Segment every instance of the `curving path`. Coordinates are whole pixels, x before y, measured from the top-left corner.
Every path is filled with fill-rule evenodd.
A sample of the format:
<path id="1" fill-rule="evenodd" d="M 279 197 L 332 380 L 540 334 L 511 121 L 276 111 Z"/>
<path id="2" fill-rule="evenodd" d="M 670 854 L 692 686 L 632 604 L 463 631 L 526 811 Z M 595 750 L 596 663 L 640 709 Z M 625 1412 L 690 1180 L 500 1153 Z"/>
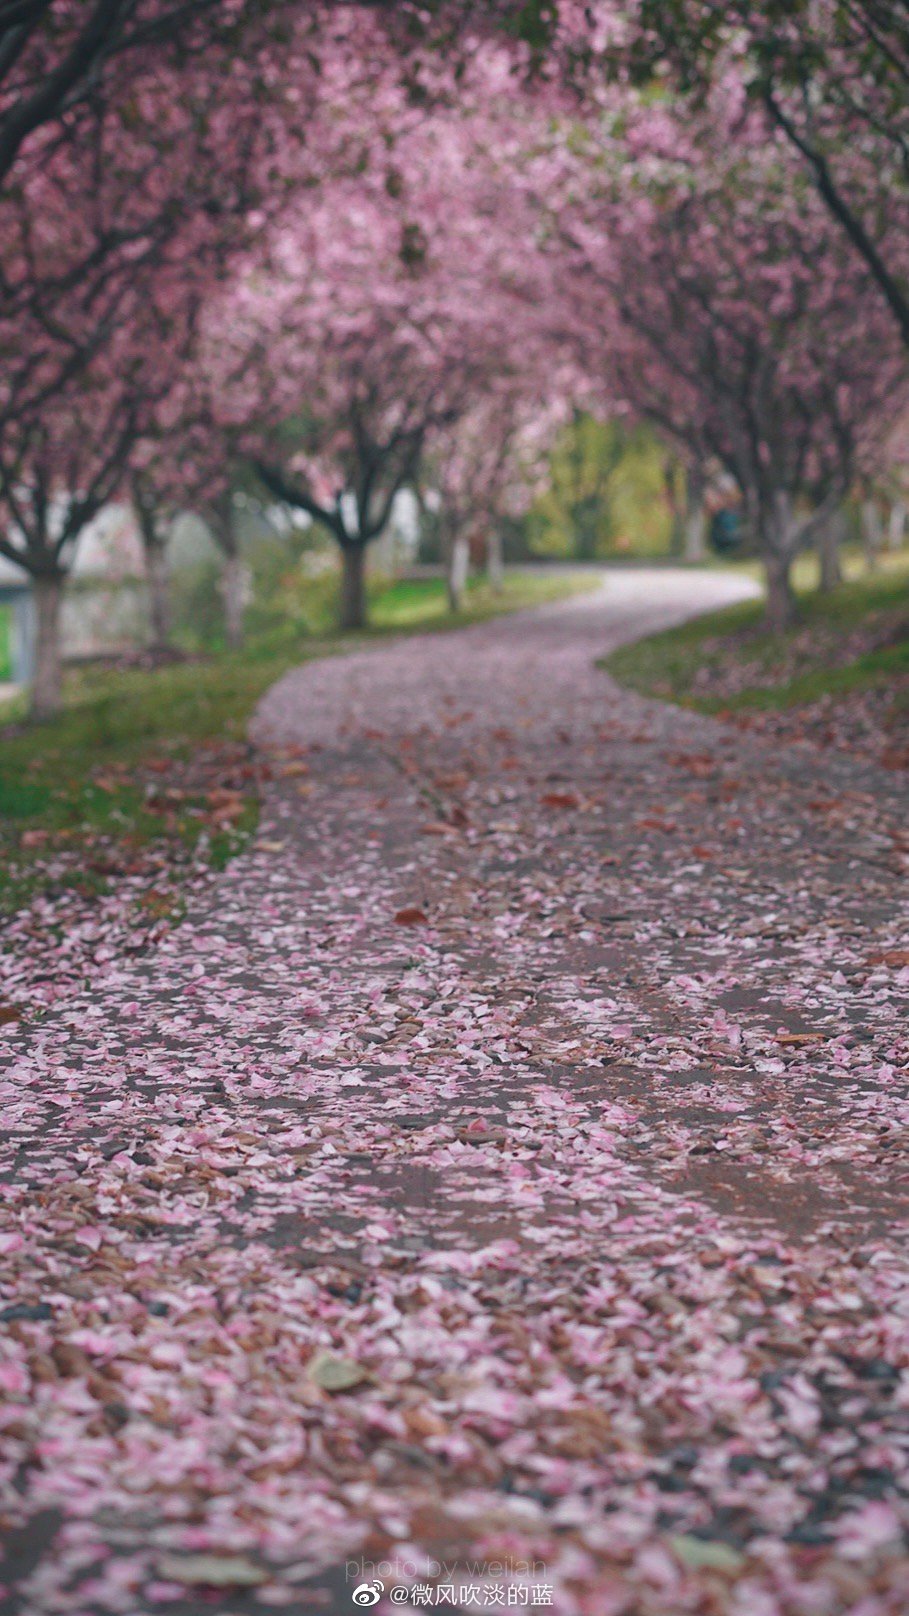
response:
<path id="1" fill-rule="evenodd" d="M 274 754 L 274 779 L 257 843 L 159 953 L 25 1032 L 9 1031 L 3 1083 L 7 1128 L 0 1355 L 8 1609 L 19 1613 L 349 1611 L 359 1582 L 411 1587 L 409 1608 L 551 1608 L 567 1616 L 901 1616 L 907 1604 L 909 1293 L 904 1245 L 909 1140 L 905 808 L 897 778 L 805 747 L 773 750 L 705 719 L 622 693 L 594 663 L 611 645 L 741 592 L 736 578 L 668 572 L 611 574 L 601 594 L 488 625 L 310 664 L 285 678 L 261 704 L 255 738 Z"/>

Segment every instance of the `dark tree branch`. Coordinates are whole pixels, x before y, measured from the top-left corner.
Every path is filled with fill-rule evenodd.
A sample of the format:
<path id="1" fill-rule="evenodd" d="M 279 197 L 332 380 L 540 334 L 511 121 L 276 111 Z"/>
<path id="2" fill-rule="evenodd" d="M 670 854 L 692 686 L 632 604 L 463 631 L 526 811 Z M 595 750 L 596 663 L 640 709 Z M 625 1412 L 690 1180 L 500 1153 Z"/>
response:
<path id="1" fill-rule="evenodd" d="M 275 498 L 293 509 L 301 510 L 329 529 L 343 548 L 351 542 L 340 512 L 322 505 L 276 467 L 258 459 L 253 463 L 256 473 L 264 485 Z"/>
<path id="2" fill-rule="evenodd" d="M 843 228 L 853 245 L 863 258 L 896 319 L 903 343 L 909 348 L 909 300 L 887 267 L 879 250 L 856 212 L 849 204 L 835 181 L 831 167 L 825 156 L 802 136 L 792 120 L 783 109 L 770 88 L 764 90 L 764 102 L 772 119 L 813 168 L 818 190 L 828 208 Z"/>

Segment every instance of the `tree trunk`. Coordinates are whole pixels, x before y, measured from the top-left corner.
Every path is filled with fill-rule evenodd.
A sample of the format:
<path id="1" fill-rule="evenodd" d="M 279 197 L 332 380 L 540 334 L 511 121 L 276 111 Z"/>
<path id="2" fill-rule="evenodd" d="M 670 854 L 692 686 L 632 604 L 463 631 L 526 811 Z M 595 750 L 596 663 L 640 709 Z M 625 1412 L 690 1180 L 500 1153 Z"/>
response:
<path id="1" fill-rule="evenodd" d="M 142 544 L 148 591 L 151 645 L 154 650 L 165 650 L 170 644 L 171 621 L 168 572 L 166 558 L 167 528 L 163 523 L 154 497 L 140 473 L 135 473 L 132 480 L 132 502 Z"/>
<path id="2" fill-rule="evenodd" d="M 670 515 L 669 555 L 678 558 L 683 557 L 685 542 L 685 516 L 682 502 L 679 497 L 678 464 L 674 457 L 668 456 L 663 460 L 662 468 L 666 500 Z"/>
<path id="3" fill-rule="evenodd" d="M 705 480 L 702 468 L 698 464 L 688 467 L 686 474 L 686 508 L 684 522 L 684 558 L 688 563 L 700 562 L 706 558 L 706 535 Z"/>
<path id="4" fill-rule="evenodd" d="M 791 556 L 769 551 L 765 556 L 767 587 L 766 624 L 772 633 L 782 633 L 794 623 L 796 616 L 796 605 L 791 583 Z"/>
<path id="5" fill-rule="evenodd" d="M 242 648 L 244 637 L 244 581 L 242 561 L 239 552 L 225 554 L 222 575 L 222 585 L 226 641 L 229 648 L 235 650 Z"/>
<path id="6" fill-rule="evenodd" d="M 487 537 L 487 575 L 489 584 L 493 592 L 498 594 L 502 591 L 504 583 L 504 564 L 503 541 L 501 529 L 495 522 L 489 529 Z"/>
<path id="7" fill-rule="evenodd" d="M 447 589 L 449 609 L 454 613 L 461 609 L 469 571 L 470 554 L 469 539 L 463 535 L 459 535 L 450 542 L 447 575 Z"/>
<path id="8" fill-rule="evenodd" d="M 861 511 L 861 528 L 866 567 L 869 572 L 876 571 L 881 545 L 881 523 L 880 512 L 875 500 L 867 499 L 862 502 Z"/>
<path id="9" fill-rule="evenodd" d="M 888 524 L 888 547 L 890 551 L 897 551 L 901 549 L 905 541 L 908 511 L 905 502 L 900 499 L 896 499 L 891 506 Z"/>
<path id="10" fill-rule="evenodd" d="M 342 548 L 342 569 L 340 625 L 342 631 L 357 631 L 365 628 L 367 620 L 365 586 L 365 545 L 358 543 L 347 543 Z"/>
<path id="11" fill-rule="evenodd" d="M 819 588 L 821 592 L 830 592 L 842 582 L 842 572 L 840 560 L 840 544 L 842 536 L 842 513 L 836 510 L 820 528 L 817 538 L 817 549 L 820 569 Z"/>
<path id="12" fill-rule="evenodd" d="M 156 543 L 145 547 L 145 560 L 148 589 L 152 648 L 159 651 L 167 649 L 170 643 L 171 627 L 170 593 L 166 549 L 164 544 Z"/>
<path id="13" fill-rule="evenodd" d="M 13 606 L 10 642 L 10 652 L 12 679 L 15 684 L 30 687 L 33 681 L 35 656 L 36 626 L 35 598 L 33 589 L 29 588 L 17 594 Z"/>
<path id="14" fill-rule="evenodd" d="M 58 573 L 35 577 L 33 585 L 36 627 L 35 648 L 35 662 L 30 701 L 31 716 L 38 720 L 50 718 L 59 712 L 62 698 L 62 669 L 60 623 L 62 599 L 62 578 Z"/>

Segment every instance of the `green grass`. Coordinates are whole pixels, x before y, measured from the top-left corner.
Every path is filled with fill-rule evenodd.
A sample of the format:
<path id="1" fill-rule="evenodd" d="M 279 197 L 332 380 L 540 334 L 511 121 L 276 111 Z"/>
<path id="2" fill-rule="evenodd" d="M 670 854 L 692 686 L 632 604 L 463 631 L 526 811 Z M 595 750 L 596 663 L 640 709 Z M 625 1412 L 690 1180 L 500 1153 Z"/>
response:
<path id="1" fill-rule="evenodd" d="M 494 592 L 482 578 L 471 579 L 468 584 L 464 606 L 454 619 L 449 611 L 445 584 L 442 578 L 398 580 L 381 587 L 371 601 L 372 631 L 380 633 L 405 629 L 443 629 L 487 620 L 508 611 L 530 607 L 586 591 L 600 582 L 600 576 L 595 570 L 588 574 L 569 574 L 541 569 L 537 571 L 518 571 L 506 573 L 501 592 Z"/>
<path id="2" fill-rule="evenodd" d="M 0 708 L 0 781 L 0 911 L 15 908 L 47 880 L 44 867 L 48 851 L 115 846 L 125 852 L 167 839 L 191 848 L 207 830 L 202 800 L 190 796 L 165 822 L 160 812 L 149 811 L 145 789 L 149 764 L 164 779 L 203 744 L 243 741 L 252 711 L 268 687 L 286 671 L 303 661 L 369 643 L 388 634 L 460 626 L 588 589 L 596 576 L 513 573 L 497 595 L 481 582 L 471 587 L 465 609 L 454 618 L 447 612 L 443 580 L 392 583 L 372 590 L 372 626 L 360 636 L 265 634 L 240 653 L 224 653 L 147 670 L 88 667 L 67 674 L 62 714 L 41 726 L 25 724 L 22 697 Z M 234 828 L 209 837 L 208 862 L 220 868 L 255 827 L 256 807 L 253 793 Z M 104 889 L 105 876 L 85 865 L 75 880 Z"/>
<path id="3" fill-rule="evenodd" d="M 613 652 L 603 663 L 619 681 L 639 691 L 707 712 L 786 708 L 814 701 L 823 695 L 890 687 L 909 675 L 909 551 L 882 557 L 879 572 L 861 575 L 857 556 L 846 557 L 846 582 L 827 596 L 815 593 L 813 558 L 805 558 L 795 575 L 800 621 L 791 631 L 775 637 L 762 629 L 763 603 L 755 600 L 712 613 Z M 847 637 L 859 629 L 888 642 L 849 655 Z M 751 682 L 736 679 L 737 688 L 717 694 L 708 693 L 711 686 L 744 665 L 750 672 Z"/>

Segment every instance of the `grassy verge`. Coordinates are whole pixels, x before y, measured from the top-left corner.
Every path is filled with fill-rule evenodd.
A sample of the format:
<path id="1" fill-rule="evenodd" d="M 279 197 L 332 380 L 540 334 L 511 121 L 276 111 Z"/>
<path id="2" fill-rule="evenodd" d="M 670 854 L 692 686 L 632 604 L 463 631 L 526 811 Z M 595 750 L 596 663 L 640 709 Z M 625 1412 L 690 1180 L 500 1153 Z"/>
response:
<path id="1" fill-rule="evenodd" d="M 788 633 L 774 637 L 763 630 L 763 604 L 755 600 L 710 614 L 616 651 L 603 663 L 620 682 L 642 692 L 707 712 L 787 709 L 810 703 L 825 695 L 885 691 L 903 704 L 909 701 L 909 647 L 909 552 L 883 556 L 879 572 L 857 577 L 853 567 L 841 587 L 826 596 L 811 592 L 798 574 L 800 621 Z"/>
<path id="2" fill-rule="evenodd" d="M 87 667 L 67 675 L 64 712 L 54 721 L 37 727 L 24 724 L 21 701 L 0 708 L 0 867 L 0 912 L 14 910 L 40 892 L 70 886 L 86 897 L 109 890 L 112 883 L 150 855 L 171 859 L 202 854 L 209 864 L 221 867 L 243 844 L 256 823 L 256 769 L 245 748 L 246 725 L 260 696 L 287 669 L 309 658 L 329 654 L 393 633 L 460 626 L 590 588 L 591 578 L 515 572 L 498 595 L 479 582 L 472 588 L 465 609 L 455 620 L 447 613 L 443 580 L 395 583 L 375 589 L 372 602 L 373 627 L 362 636 L 272 634 L 253 641 L 241 654 L 222 653 L 152 669 Z"/>

